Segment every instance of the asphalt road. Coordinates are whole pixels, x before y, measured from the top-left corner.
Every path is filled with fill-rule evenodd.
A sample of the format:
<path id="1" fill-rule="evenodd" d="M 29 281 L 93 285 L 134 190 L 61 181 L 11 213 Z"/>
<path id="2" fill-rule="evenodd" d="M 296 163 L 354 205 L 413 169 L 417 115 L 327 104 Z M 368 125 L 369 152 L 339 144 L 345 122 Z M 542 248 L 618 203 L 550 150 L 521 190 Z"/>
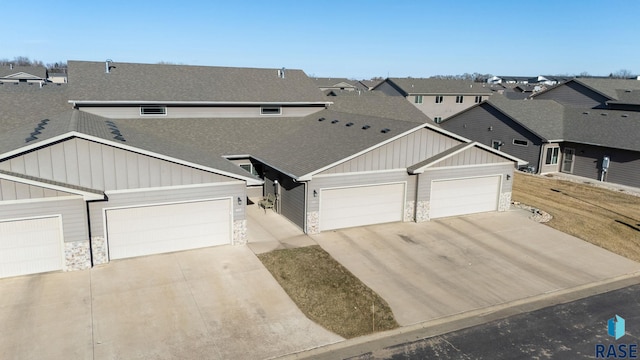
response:
<path id="1" fill-rule="evenodd" d="M 599 355 L 611 355 L 609 346 L 614 344 L 617 358 L 622 358 L 619 345 L 626 344 L 627 358 L 630 344 L 640 344 L 640 285 L 634 285 L 622 289 L 535 311 L 514 316 L 442 335 L 395 345 L 349 358 L 350 359 L 514 359 L 582 359 L 607 358 L 602 356 L 596 357 L 596 348 L 599 343 L 606 350 Z M 607 334 L 607 321 L 616 314 L 625 319 L 626 333 L 622 338 L 615 340 Z M 635 358 L 640 358 L 640 353 L 637 353 Z"/>

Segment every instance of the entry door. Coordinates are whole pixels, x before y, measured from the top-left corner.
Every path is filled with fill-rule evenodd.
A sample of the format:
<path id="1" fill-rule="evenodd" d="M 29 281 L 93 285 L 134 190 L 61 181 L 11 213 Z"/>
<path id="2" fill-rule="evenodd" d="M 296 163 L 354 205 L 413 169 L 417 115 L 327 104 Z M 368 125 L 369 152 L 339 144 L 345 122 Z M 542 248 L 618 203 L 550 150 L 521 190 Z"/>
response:
<path id="1" fill-rule="evenodd" d="M 575 151 L 573 148 L 565 148 L 563 153 L 563 157 L 562 172 L 568 173 L 572 173 L 573 171 L 573 167 Z"/>

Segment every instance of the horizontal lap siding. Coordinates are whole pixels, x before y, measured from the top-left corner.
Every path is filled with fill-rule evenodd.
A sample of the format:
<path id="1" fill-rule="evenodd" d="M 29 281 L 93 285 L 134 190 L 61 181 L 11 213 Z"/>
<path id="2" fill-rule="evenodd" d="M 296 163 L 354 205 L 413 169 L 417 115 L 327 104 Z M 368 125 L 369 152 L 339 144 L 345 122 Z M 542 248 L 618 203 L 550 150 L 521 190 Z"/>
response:
<path id="1" fill-rule="evenodd" d="M 486 166 L 445 169 L 436 170 L 434 169 L 427 170 L 423 173 L 419 174 L 418 197 L 418 201 L 430 201 L 431 184 L 432 180 L 463 178 L 496 175 L 503 175 L 501 193 L 511 192 L 513 180 L 512 174 L 514 170 L 513 163 L 506 163 L 504 164 L 498 164 L 494 166 Z M 507 180 L 505 175 L 510 175 L 511 179 Z"/>
<path id="2" fill-rule="evenodd" d="M 503 152 L 529 162 L 530 165 L 538 167 L 542 142 L 541 139 L 488 104 L 483 104 L 466 112 L 453 117 L 441 124 L 444 129 L 448 130 L 467 138 L 488 146 L 492 146 L 492 141 L 501 141 L 505 144 L 499 149 Z M 529 141 L 528 146 L 521 146 L 512 144 L 514 139 L 520 139 Z"/>
<path id="3" fill-rule="evenodd" d="M 290 178 L 285 178 L 279 183 L 281 184 L 280 189 L 281 190 L 280 197 L 280 213 L 302 229 L 304 229 L 305 213 L 304 209 L 305 197 L 305 186 L 301 183 L 294 183 Z"/>
<path id="4" fill-rule="evenodd" d="M 350 186 L 368 185 L 389 183 L 406 182 L 406 196 L 405 201 L 410 201 L 415 199 L 415 195 L 416 175 L 408 175 L 406 171 L 377 173 L 363 174 L 350 174 L 321 177 L 314 177 L 308 184 L 308 211 L 319 211 L 319 199 L 320 189 L 325 188 L 332 188 Z M 313 196 L 314 189 L 318 192 L 318 197 Z"/>
<path id="5" fill-rule="evenodd" d="M 6 204 L 0 203 L 0 220 L 7 219 L 27 218 L 37 216 L 62 215 L 64 242 L 88 241 L 88 234 L 86 204 L 82 197 L 75 197 L 73 198 L 61 198 L 57 200 L 35 201 L 31 201 L 22 203 Z"/>
<path id="6" fill-rule="evenodd" d="M 609 156 L 610 160 L 610 166 L 604 181 L 631 186 L 640 187 L 640 152 L 635 152 L 623 150 L 571 143 L 564 143 L 562 148 L 571 148 L 575 149 L 575 158 L 573 170 L 574 175 L 586 177 L 595 180 L 599 180 L 601 172 L 602 160 L 604 156 Z"/>
<path id="7" fill-rule="evenodd" d="M 406 168 L 440 153 L 461 143 L 461 141 L 455 139 L 425 128 L 402 137 L 343 163 L 326 170 L 320 174 L 345 173 L 363 171 L 373 171 Z"/>
<path id="8" fill-rule="evenodd" d="M 172 189 L 108 194 L 108 201 L 92 202 L 89 204 L 90 212 L 90 219 L 92 236 L 100 236 L 104 234 L 103 219 L 103 209 L 107 208 L 128 206 L 147 205 L 178 202 L 231 197 L 233 209 L 233 220 L 241 220 L 245 219 L 245 210 L 244 206 L 246 197 L 246 189 L 244 181 L 236 184 L 214 185 L 208 186 L 183 188 L 179 189 Z M 242 200 L 242 205 L 236 204 L 239 196 Z"/>
<path id="9" fill-rule="evenodd" d="M 73 138 L 0 163 L 0 169 L 83 187 L 102 190 L 114 190 L 166 186 L 185 185 L 229 181 L 231 178 L 152 157 L 82 139 Z"/>

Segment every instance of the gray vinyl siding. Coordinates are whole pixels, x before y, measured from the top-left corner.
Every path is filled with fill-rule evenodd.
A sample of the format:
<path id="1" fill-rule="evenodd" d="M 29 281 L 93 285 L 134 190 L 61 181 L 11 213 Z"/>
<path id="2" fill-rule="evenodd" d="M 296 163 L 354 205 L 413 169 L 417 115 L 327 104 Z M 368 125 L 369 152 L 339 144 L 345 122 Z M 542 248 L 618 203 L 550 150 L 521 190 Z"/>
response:
<path id="1" fill-rule="evenodd" d="M 554 100 L 563 105 L 567 106 L 585 108 L 594 108 L 604 105 L 608 98 L 574 82 L 570 81 L 553 89 L 535 96 L 534 99 L 545 99 Z"/>
<path id="2" fill-rule="evenodd" d="M 10 180 L 0 179 L 0 201 L 44 198 L 68 196 L 72 196 L 73 194 L 62 191 L 54 190 L 38 186 L 23 183 Z"/>
<path id="3" fill-rule="evenodd" d="M 0 203 L 0 220 L 16 219 L 23 218 L 57 215 L 62 215 L 63 231 L 64 242 L 88 241 L 88 233 L 86 204 L 81 196 L 74 196 L 55 199 L 57 200 L 48 199 L 44 201 L 26 201 L 21 203 L 5 204 Z"/>
<path id="4" fill-rule="evenodd" d="M 145 191 L 108 194 L 108 201 L 89 202 L 89 206 L 91 230 L 92 236 L 103 236 L 104 232 L 103 217 L 103 209 L 116 207 L 137 206 L 200 200 L 222 198 L 231 198 L 231 202 L 233 209 L 233 220 L 245 220 L 246 190 L 245 182 L 238 181 L 237 184 L 222 184 L 218 185 L 214 184 L 203 186 Z M 239 196 L 242 200 L 242 205 L 238 205 L 237 200 Z"/>
<path id="5" fill-rule="evenodd" d="M 390 183 L 407 182 L 405 187 L 406 195 L 405 201 L 411 201 L 415 199 L 416 179 L 416 175 L 410 175 L 405 171 L 386 171 L 388 172 L 361 174 L 350 174 L 314 177 L 308 184 L 308 211 L 319 211 L 319 196 L 314 198 L 313 193 L 314 189 L 320 195 L 320 189 L 329 188 L 334 188 L 351 186 L 372 185 Z"/>
<path id="6" fill-rule="evenodd" d="M 302 229 L 304 229 L 305 221 L 305 187 L 303 183 L 295 183 L 289 177 L 284 177 L 280 183 L 280 208 L 279 212 L 284 216 Z"/>
<path id="7" fill-rule="evenodd" d="M 573 174 L 595 180 L 600 180 L 602 162 L 603 156 L 609 156 L 610 160 L 610 165 L 605 178 L 605 181 L 629 186 L 640 187 L 640 152 L 636 152 L 624 150 L 572 143 L 563 143 L 562 148 L 571 148 L 575 149 L 575 153 L 573 170 Z"/>
<path id="8" fill-rule="evenodd" d="M 73 138 L 11 159 L 0 163 L 0 169 L 83 187 L 100 190 L 114 190 L 220 182 L 232 180 L 231 178 L 152 157 L 78 138 Z"/>
<path id="9" fill-rule="evenodd" d="M 375 89 L 375 91 L 379 91 L 387 95 L 394 96 L 404 96 L 404 95 L 403 91 L 392 85 L 387 81 L 386 81 L 378 85 Z"/>
<path id="10" fill-rule="evenodd" d="M 438 169 L 429 169 L 418 176 L 418 188 L 417 201 L 429 201 L 431 193 L 431 182 L 435 180 L 464 178 L 495 175 L 503 175 L 502 182 L 501 193 L 510 192 L 512 188 L 514 167 L 512 163 L 510 164 L 498 164 L 494 166 L 483 166 L 473 167 Z M 505 175 L 509 175 L 511 177 L 508 181 Z"/>
<path id="11" fill-rule="evenodd" d="M 509 162 L 513 167 L 513 163 L 506 159 L 483 149 L 477 147 L 473 147 L 447 158 L 433 165 L 432 168 L 455 166 L 478 165 L 483 164 L 502 163 Z"/>
<path id="12" fill-rule="evenodd" d="M 275 116 L 280 117 L 303 117 L 314 113 L 324 109 L 324 105 L 320 106 L 285 106 L 281 107 L 281 114 L 277 115 L 261 115 L 261 106 L 245 107 L 238 106 L 234 107 L 209 107 L 201 106 L 181 107 L 167 106 L 167 115 L 155 116 L 140 115 L 140 106 L 120 106 L 104 107 L 82 106 L 81 110 L 85 112 L 109 118 L 126 119 L 148 118 L 149 117 L 174 119 L 177 118 L 243 118 L 260 117 L 267 118 Z"/>
<path id="13" fill-rule="evenodd" d="M 367 171 L 373 171 L 406 168 L 455 146 L 461 143 L 461 141 L 439 133 L 429 129 L 423 128 L 370 151 L 355 158 L 335 166 L 324 171 L 320 174 L 345 173 Z"/>
<path id="14" fill-rule="evenodd" d="M 501 141 L 505 144 L 499 150 L 503 152 L 529 162 L 531 166 L 539 167 L 540 151 L 543 142 L 540 138 L 528 130 L 494 108 L 487 104 L 483 104 L 468 111 L 455 116 L 442 123 L 441 126 L 447 130 L 488 146 L 492 146 L 492 140 Z M 513 145 L 513 139 L 528 140 L 528 146 Z"/>

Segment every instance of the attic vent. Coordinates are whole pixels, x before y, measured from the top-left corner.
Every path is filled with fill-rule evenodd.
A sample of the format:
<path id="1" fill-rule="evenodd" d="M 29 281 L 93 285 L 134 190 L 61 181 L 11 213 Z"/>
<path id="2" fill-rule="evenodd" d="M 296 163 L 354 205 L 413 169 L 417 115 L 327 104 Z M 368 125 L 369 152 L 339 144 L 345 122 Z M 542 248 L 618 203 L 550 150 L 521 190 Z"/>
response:
<path id="1" fill-rule="evenodd" d="M 382 131 L 380 132 L 385 134 L 391 131 L 389 128 L 385 128 L 381 130 Z"/>
<path id="2" fill-rule="evenodd" d="M 625 93 L 630 93 L 633 91 L 629 90 L 625 90 Z"/>
<path id="3" fill-rule="evenodd" d="M 364 130 L 366 130 L 370 128 L 370 126 L 369 125 L 365 125 L 361 128 Z"/>
<path id="4" fill-rule="evenodd" d="M 335 119 L 330 122 L 333 124 L 335 124 L 339 122 L 339 120 Z"/>
<path id="5" fill-rule="evenodd" d="M 261 107 L 261 115 L 277 115 L 281 114 L 281 107 Z"/>
<path id="6" fill-rule="evenodd" d="M 350 122 L 345 125 L 346 127 L 350 127 L 354 125 L 354 123 L 352 122 Z"/>
<path id="7" fill-rule="evenodd" d="M 626 114 L 622 114 L 621 117 L 626 118 L 629 116 Z"/>
<path id="8" fill-rule="evenodd" d="M 140 115 L 143 116 L 162 116 L 167 115 L 167 110 L 166 106 L 141 106 L 140 109 Z"/>
<path id="9" fill-rule="evenodd" d="M 605 113 L 601 113 L 601 116 L 606 116 L 609 114 Z"/>
<path id="10" fill-rule="evenodd" d="M 323 117 L 322 117 L 317 120 L 320 122 L 321 122 L 325 120 L 327 120 Z"/>

